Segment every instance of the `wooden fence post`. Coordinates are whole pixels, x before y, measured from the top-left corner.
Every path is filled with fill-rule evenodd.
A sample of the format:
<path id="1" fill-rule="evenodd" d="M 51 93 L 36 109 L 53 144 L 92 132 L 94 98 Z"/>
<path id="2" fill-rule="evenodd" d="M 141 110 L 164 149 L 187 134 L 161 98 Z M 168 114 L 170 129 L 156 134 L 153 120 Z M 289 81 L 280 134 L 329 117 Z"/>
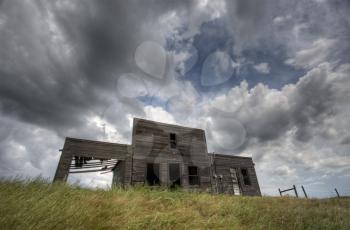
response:
<path id="1" fill-rule="evenodd" d="M 301 187 L 305 196 L 305 198 L 309 198 L 308 197 L 303 185 L 301 185 Z"/>
<path id="2" fill-rule="evenodd" d="M 293 184 L 293 188 L 295 192 L 296 197 L 298 198 L 298 194 L 296 188 L 295 184 L 294 186 Z"/>
<path id="3" fill-rule="evenodd" d="M 282 193 L 279 187 L 278 190 L 280 194 L 281 198 L 282 197 Z"/>
<path id="4" fill-rule="evenodd" d="M 340 196 L 336 188 L 335 187 L 335 191 L 336 193 L 338 198 L 340 198 Z"/>

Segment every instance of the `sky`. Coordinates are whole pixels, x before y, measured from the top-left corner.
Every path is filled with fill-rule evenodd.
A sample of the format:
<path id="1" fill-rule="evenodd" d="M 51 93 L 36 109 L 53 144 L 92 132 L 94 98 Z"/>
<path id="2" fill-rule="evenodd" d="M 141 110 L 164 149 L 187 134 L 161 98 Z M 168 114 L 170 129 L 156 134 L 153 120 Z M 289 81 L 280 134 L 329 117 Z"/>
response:
<path id="1" fill-rule="evenodd" d="M 227 0 L 173 1 L 154 0 L 136 1 L 89 0 L 85 1 L 63 0 L 44 1 L 14 0 L 0 0 L 0 177 L 53 178 L 65 136 L 130 144 L 133 117 L 142 118 L 205 129 L 209 152 L 252 157 L 263 195 L 278 195 L 278 188 L 288 188 L 295 184 L 299 190 L 302 184 L 311 197 L 335 197 L 334 187 L 343 195 L 350 195 L 350 2 L 346 0 L 259 0 L 231 1 Z M 107 187 L 111 181 L 111 174 L 70 176 L 68 182 L 93 187 Z"/>

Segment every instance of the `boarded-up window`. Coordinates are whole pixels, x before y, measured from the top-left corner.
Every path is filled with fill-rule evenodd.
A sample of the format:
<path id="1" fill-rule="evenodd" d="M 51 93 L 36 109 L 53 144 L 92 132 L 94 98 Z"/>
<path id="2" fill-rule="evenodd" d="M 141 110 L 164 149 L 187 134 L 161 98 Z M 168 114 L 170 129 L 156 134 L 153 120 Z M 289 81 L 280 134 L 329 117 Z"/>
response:
<path id="1" fill-rule="evenodd" d="M 189 181 L 189 185 L 199 185 L 199 176 L 198 167 L 194 166 L 189 166 L 188 169 Z"/>
<path id="2" fill-rule="evenodd" d="M 147 184 L 151 186 L 158 185 L 160 185 L 159 172 L 159 164 L 156 164 L 150 163 L 148 164 L 147 165 Z"/>
<path id="3" fill-rule="evenodd" d="M 175 149 L 177 144 L 176 135 L 175 133 L 170 133 L 170 147 L 173 149 Z"/>
<path id="4" fill-rule="evenodd" d="M 242 168 L 241 171 L 243 178 L 244 185 L 251 185 L 250 177 L 249 176 L 248 169 L 246 168 Z"/>

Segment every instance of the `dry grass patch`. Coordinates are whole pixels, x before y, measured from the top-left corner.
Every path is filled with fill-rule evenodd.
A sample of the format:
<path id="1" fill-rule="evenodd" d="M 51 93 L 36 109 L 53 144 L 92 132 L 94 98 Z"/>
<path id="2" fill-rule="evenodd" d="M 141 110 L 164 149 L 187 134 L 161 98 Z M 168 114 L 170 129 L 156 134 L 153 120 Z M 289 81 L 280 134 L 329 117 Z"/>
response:
<path id="1" fill-rule="evenodd" d="M 62 184 L 52 184 L 39 180 L 34 181 L 0 181 L 0 225 L 2 229 L 350 229 L 350 199 L 304 199 L 269 197 L 237 197 L 222 195 L 212 195 L 204 193 L 192 193 L 181 191 L 169 191 L 165 189 L 154 189 L 145 187 L 131 188 L 125 190 L 118 188 L 108 191 L 83 189 Z"/>

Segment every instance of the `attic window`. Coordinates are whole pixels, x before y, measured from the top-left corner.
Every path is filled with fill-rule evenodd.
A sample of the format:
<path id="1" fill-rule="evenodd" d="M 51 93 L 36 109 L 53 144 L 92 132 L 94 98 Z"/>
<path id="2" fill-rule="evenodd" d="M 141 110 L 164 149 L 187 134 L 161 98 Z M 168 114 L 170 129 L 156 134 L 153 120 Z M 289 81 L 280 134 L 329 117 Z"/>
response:
<path id="1" fill-rule="evenodd" d="M 170 133 L 170 148 L 175 149 L 177 144 L 176 138 L 176 134 L 174 133 Z"/>
<path id="2" fill-rule="evenodd" d="M 251 183 L 249 175 L 247 168 L 242 168 L 241 171 L 241 175 L 242 173 L 244 185 L 251 185 Z"/>

